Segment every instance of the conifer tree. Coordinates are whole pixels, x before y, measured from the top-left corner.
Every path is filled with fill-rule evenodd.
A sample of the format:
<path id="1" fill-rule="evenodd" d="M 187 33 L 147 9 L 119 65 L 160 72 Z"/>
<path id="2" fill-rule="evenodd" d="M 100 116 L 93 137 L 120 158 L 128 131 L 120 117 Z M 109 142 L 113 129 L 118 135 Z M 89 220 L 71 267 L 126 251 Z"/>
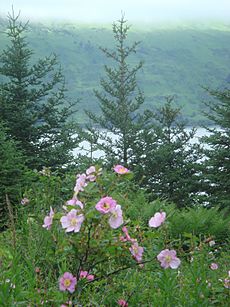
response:
<path id="1" fill-rule="evenodd" d="M 34 65 L 32 57 L 33 51 L 29 48 L 26 38 L 25 33 L 28 27 L 28 23 L 24 24 L 19 21 L 19 15 L 15 16 L 13 11 L 8 17 L 8 25 L 6 33 L 10 41 L 10 43 L 0 56 L 0 73 L 1 77 L 0 90 L 0 120 L 3 120 L 9 131 L 9 134 L 16 140 L 18 145 L 24 152 L 28 164 L 30 168 L 40 168 L 43 166 L 49 166 L 54 168 L 72 161 L 72 157 L 71 150 L 77 146 L 76 130 L 76 124 L 68 120 L 73 112 L 73 105 L 67 101 L 66 96 L 65 81 L 59 64 L 56 55 L 51 55 L 39 60 Z"/>
<path id="2" fill-rule="evenodd" d="M 230 207 L 230 88 L 228 83 L 225 89 L 215 89 L 217 90 L 206 89 L 213 99 L 205 103 L 209 108 L 209 112 L 206 115 L 216 127 L 211 127 L 207 128 L 210 135 L 202 138 L 206 148 L 204 151 L 207 158 L 204 164 L 204 179 L 205 179 L 208 204 L 212 206 Z"/>
<path id="3" fill-rule="evenodd" d="M 130 56 L 135 53 L 139 42 L 134 42 L 130 47 L 127 43 L 127 38 L 129 27 L 123 15 L 120 20 L 113 24 L 113 32 L 116 45 L 115 49 L 111 50 L 106 48 L 100 48 L 112 63 L 111 67 L 105 65 L 106 78 L 101 78 L 101 82 L 102 91 L 95 90 L 95 94 L 99 102 L 102 115 L 98 116 L 91 112 L 85 111 L 94 124 L 104 130 L 98 139 L 103 140 L 98 147 L 104 151 L 108 162 L 112 165 L 117 162 L 127 165 L 133 154 L 132 146 L 134 141 L 140 130 L 144 128 L 147 123 L 148 118 L 146 114 L 140 114 L 140 108 L 144 101 L 144 97 L 137 84 L 136 75 L 143 65 L 141 61 L 135 66 L 130 66 Z M 113 133 L 118 138 L 114 140 L 109 133 Z"/>
<path id="4" fill-rule="evenodd" d="M 153 124 L 151 129 L 142 131 L 135 143 L 136 149 L 135 154 L 135 158 L 132 163 L 136 179 L 139 183 L 149 191 L 152 199 L 157 198 L 166 199 L 174 203 L 179 207 L 190 206 L 195 204 L 198 198 L 200 187 L 200 166 L 197 162 L 201 158 L 200 149 L 198 144 L 191 144 L 191 140 L 195 134 L 195 130 L 187 131 L 184 122 L 180 119 L 181 113 L 181 109 L 173 106 L 173 97 L 168 97 L 165 104 L 152 113 Z"/>

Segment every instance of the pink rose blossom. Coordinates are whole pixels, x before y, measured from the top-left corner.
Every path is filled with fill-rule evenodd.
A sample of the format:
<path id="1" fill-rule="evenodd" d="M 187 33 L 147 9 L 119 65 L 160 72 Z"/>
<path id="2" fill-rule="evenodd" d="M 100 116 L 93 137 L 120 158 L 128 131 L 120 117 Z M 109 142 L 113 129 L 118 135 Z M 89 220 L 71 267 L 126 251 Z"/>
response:
<path id="1" fill-rule="evenodd" d="M 134 243 L 138 242 L 137 241 L 136 239 L 131 238 L 125 225 L 123 228 L 122 226 L 122 231 L 124 232 L 125 236 L 122 236 L 120 237 L 120 241 L 124 242 L 128 241 Z"/>
<path id="2" fill-rule="evenodd" d="M 85 277 L 89 274 L 88 273 L 87 271 L 80 271 L 80 277 L 79 275 L 80 279 L 83 278 L 87 278 Z"/>
<path id="3" fill-rule="evenodd" d="M 76 198 L 73 198 L 69 200 L 65 203 L 68 205 L 75 206 L 76 205 L 80 207 L 82 210 L 84 207 L 83 203 Z"/>
<path id="4" fill-rule="evenodd" d="M 79 275 L 80 279 L 85 278 L 89 281 L 95 280 L 93 279 L 95 278 L 94 275 L 90 274 L 86 271 L 80 271 L 80 277 Z"/>
<path id="5" fill-rule="evenodd" d="M 94 275 L 90 274 L 86 277 L 88 281 L 90 281 L 94 280 L 95 276 L 94 278 Z"/>
<path id="6" fill-rule="evenodd" d="M 42 227 L 46 228 L 48 230 L 50 229 L 53 221 L 54 212 L 52 208 L 53 207 L 50 207 L 50 211 L 49 215 L 44 218 L 44 223 Z"/>
<path id="7" fill-rule="evenodd" d="M 117 165 L 114 167 L 114 171 L 119 174 L 125 174 L 131 171 L 128 170 L 128 169 L 121 165 Z"/>
<path id="8" fill-rule="evenodd" d="M 137 242 L 135 242 L 129 249 L 131 253 L 137 262 L 140 262 L 142 259 L 142 255 L 144 251 L 144 248 L 139 246 Z"/>
<path id="9" fill-rule="evenodd" d="M 86 180 L 86 174 L 79 174 L 78 176 L 77 174 L 76 186 L 75 184 L 74 191 L 77 193 L 81 191 L 84 191 L 84 187 L 88 186 L 87 185 Z"/>
<path id="10" fill-rule="evenodd" d="M 164 212 L 157 212 L 149 221 L 149 227 L 153 227 L 156 228 L 160 226 L 165 220 L 166 216 L 166 213 Z"/>
<path id="11" fill-rule="evenodd" d="M 216 263 L 211 263 L 210 268 L 213 270 L 217 270 L 218 268 L 218 264 Z"/>
<path id="12" fill-rule="evenodd" d="M 116 205 L 116 207 L 110 211 L 110 213 L 109 224 L 111 228 L 115 229 L 119 227 L 123 224 L 123 219 L 121 207 L 120 205 Z"/>
<path id="13" fill-rule="evenodd" d="M 95 166 L 91 166 L 86 170 L 86 174 L 89 175 L 96 172 Z"/>
<path id="14" fill-rule="evenodd" d="M 117 305 L 124 307 L 128 307 L 128 303 L 124 300 L 123 299 L 119 299 L 117 303 L 119 304 Z"/>
<path id="15" fill-rule="evenodd" d="M 110 212 L 114 209 L 116 208 L 117 204 L 115 200 L 111 197 L 105 197 L 103 198 L 97 203 L 95 207 L 100 213 L 105 214 L 109 213 Z"/>
<path id="16" fill-rule="evenodd" d="M 77 279 L 71 273 L 67 272 L 65 272 L 61 278 L 59 280 L 59 287 L 60 291 L 66 291 L 66 290 L 72 293 L 75 291 L 75 287 L 77 283 Z"/>
<path id="17" fill-rule="evenodd" d="M 96 173 L 96 168 L 93 166 L 89 167 L 86 171 L 87 179 L 88 180 L 92 182 L 96 180 L 95 171 Z"/>
<path id="18" fill-rule="evenodd" d="M 157 258 L 161 263 L 161 267 L 165 268 L 165 269 L 169 267 L 173 269 L 174 269 L 178 268 L 181 262 L 179 258 L 176 257 L 176 252 L 175 250 L 171 250 L 165 249 L 166 250 L 162 250 L 158 255 Z"/>
<path id="19" fill-rule="evenodd" d="M 62 225 L 62 228 L 66 228 L 66 232 L 72 232 L 70 231 L 78 232 L 80 231 L 81 225 L 84 220 L 84 215 L 82 214 L 77 215 L 78 210 L 74 209 L 72 209 L 67 215 L 62 217 L 60 221 L 61 221 Z"/>

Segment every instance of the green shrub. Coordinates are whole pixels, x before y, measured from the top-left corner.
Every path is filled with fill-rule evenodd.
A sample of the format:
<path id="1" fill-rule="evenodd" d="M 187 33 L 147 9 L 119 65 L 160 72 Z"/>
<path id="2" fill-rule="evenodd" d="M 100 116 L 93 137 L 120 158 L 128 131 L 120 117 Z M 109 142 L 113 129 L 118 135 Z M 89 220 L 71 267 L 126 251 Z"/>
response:
<path id="1" fill-rule="evenodd" d="M 0 126 L 0 145 L 1 143 L 0 150 L 0 228 L 4 227 L 7 222 L 7 214 L 6 193 L 12 203 L 13 203 L 19 200 L 19 196 L 21 188 L 25 180 L 24 174 L 26 169 L 25 167 L 23 154 L 17 149 L 16 144 L 13 139 L 12 139 L 7 135 L 7 131 L 1 123 Z"/>
<path id="2" fill-rule="evenodd" d="M 176 211 L 170 218 L 170 222 L 169 229 L 171 237 L 177 238 L 184 234 L 189 233 L 198 236 L 213 236 L 216 240 L 223 241 L 227 241 L 230 237 L 230 217 L 226 215 L 224 210 L 221 211 L 217 208 L 210 208 L 210 209 L 202 207 L 193 207 L 195 208 L 184 209 L 180 211 Z"/>

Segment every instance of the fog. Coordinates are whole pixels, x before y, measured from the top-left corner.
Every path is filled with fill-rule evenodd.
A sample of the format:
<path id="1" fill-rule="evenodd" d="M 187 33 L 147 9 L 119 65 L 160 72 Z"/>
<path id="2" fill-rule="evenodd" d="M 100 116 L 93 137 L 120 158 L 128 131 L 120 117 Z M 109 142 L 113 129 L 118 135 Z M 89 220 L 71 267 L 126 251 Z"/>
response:
<path id="1" fill-rule="evenodd" d="M 141 0 L 116 0 L 112 1 L 108 0 L 43 0 L 36 1 L 30 0 L 1 0 L 0 9 L 0 13 L 3 17 L 11 10 L 12 4 L 16 12 L 21 11 L 21 15 L 31 19 L 40 20 L 48 19 L 63 20 L 68 20 L 78 22 L 110 22 L 118 19 L 123 11 L 129 21 L 153 23 L 153 22 L 176 21 L 212 20 L 219 21 L 230 21 L 230 0 Z"/>

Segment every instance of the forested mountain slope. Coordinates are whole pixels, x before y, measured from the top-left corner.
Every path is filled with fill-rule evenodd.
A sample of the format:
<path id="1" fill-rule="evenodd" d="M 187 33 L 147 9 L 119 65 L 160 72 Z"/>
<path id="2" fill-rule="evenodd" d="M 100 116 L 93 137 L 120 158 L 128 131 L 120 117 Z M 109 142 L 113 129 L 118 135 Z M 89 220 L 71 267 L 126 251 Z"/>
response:
<path id="1" fill-rule="evenodd" d="M 145 106 L 150 107 L 160 104 L 166 95 L 175 95 L 177 104 L 183 107 L 183 112 L 189 123 L 194 124 L 199 124 L 205 119 L 201 113 L 204 107 L 201 101 L 205 99 L 205 92 L 201 86 L 208 86 L 213 88 L 223 86 L 230 77 L 230 25 L 193 25 L 189 24 L 166 27 L 143 26 L 142 28 L 132 27 L 129 38 L 131 42 L 140 41 L 137 54 L 131 60 L 133 65 L 140 60 L 144 60 L 144 66 L 137 76 L 140 88 L 144 91 L 146 99 Z M 72 99 L 80 98 L 81 102 L 78 106 L 79 111 L 77 115 L 81 122 L 85 122 L 84 109 L 98 112 L 98 105 L 92 89 L 100 87 L 100 79 L 104 74 L 103 68 L 104 64 L 110 64 L 98 47 L 113 47 L 113 39 L 111 26 L 99 26 L 64 24 L 52 24 L 30 23 L 28 29 L 28 37 L 29 45 L 34 52 L 34 59 L 48 55 L 52 52 L 56 53 L 63 68 L 69 95 Z M 1 32 L 6 28 L 7 20 L 0 18 L 0 52 L 6 45 L 7 41 L 6 36 Z"/>

